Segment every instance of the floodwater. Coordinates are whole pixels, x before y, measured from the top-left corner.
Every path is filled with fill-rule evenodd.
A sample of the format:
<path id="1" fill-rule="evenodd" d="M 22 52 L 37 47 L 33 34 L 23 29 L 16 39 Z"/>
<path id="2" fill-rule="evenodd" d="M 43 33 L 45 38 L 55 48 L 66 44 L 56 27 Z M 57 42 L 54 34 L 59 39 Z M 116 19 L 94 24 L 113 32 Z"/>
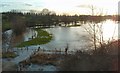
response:
<path id="1" fill-rule="evenodd" d="M 73 51 L 76 50 L 81 50 L 81 49 L 85 50 L 89 50 L 93 43 L 92 42 L 91 40 L 90 40 L 93 36 L 92 32 L 93 33 L 92 29 L 93 30 L 90 26 L 94 26 L 90 23 L 85 23 L 87 24 L 82 24 L 82 26 L 74 27 L 58 27 L 50 28 L 42 29 L 47 31 L 52 34 L 53 34 L 53 38 L 49 43 L 41 45 L 40 46 L 45 49 L 52 50 L 56 48 L 57 49 L 63 49 L 64 51 L 64 49 L 68 44 L 69 50 Z M 118 23 L 111 20 L 109 20 L 96 24 L 96 35 L 97 39 L 100 39 L 101 33 L 99 32 L 103 31 L 102 32 L 103 37 L 102 37 L 104 41 L 112 40 L 114 39 L 118 39 L 118 34 L 119 36 L 118 29 Z M 37 32 L 31 29 L 27 29 L 27 31 L 21 36 L 21 40 L 19 37 L 19 40 L 26 41 L 28 41 L 32 36 L 35 32 L 37 35 Z M 9 38 L 10 38 L 10 34 L 13 32 L 10 30 L 9 30 L 4 33 L 7 33 L 8 37 Z M 19 42 L 21 41 L 16 41 Z"/>
<path id="2" fill-rule="evenodd" d="M 20 56 L 18 56 L 15 58 L 11 60 L 13 62 L 17 64 L 21 61 L 25 60 L 25 59 L 29 58 L 29 56 L 33 54 L 35 50 L 37 50 L 39 46 L 42 48 L 49 50 L 58 49 L 64 50 L 65 47 L 67 47 L 67 43 L 70 51 L 81 50 L 90 50 L 92 46 L 93 42 L 90 41 L 92 40 L 90 40 L 93 35 L 91 35 L 92 31 L 91 32 L 91 27 L 89 27 L 93 24 L 87 23 L 86 24 L 82 24 L 82 26 L 72 27 L 58 27 L 50 28 L 42 29 L 47 31 L 52 34 L 53 34 L 53 38 L 49 43 L 41 45 L 28 46 L 29 49 L 28 50 L 24 49 L 27 47 L 19 48 L 13 47 L 13 50 Z M 100 38 L 100 34 L 99 36 L 100 30 L 98 30 L 98 26 L 100 29 L 100 25 L 101 27 L 103 36 L 103 40 L 107 41 L 108 40 L 118 39 L 119 38 L 118 35 L 119 35 L 118 30 L 118 23 L 110 20 L 109 20 L 96 24 L 96 35 L 99 39 Z M 26 32 L 21 36 L 21 40 L 24 41 L 28 41 L 30 37 L 31 38 L 34 33 L 38 34 L 37 33 L 37 32 L 33 30 L 29 29 L 28 28 L 27 32 Z M 51 72 L 51 70 L 55 70 L 56 68 L 53 66 L 43 66 L 45 67 L 41 66 L 44 68 L 39 68 L 38 65 L 33 65 L 28 68 L 31 70 L 35 70 L 34 67 L 37 66 L 39 70 L 40 69 L 45 70 L 48 68 Z M 12 32 L 13 31 L 9 30 L 5 32 L 7 35 L 9 39 L 10 37 L 12 33 Z M 2 44 L 5 46 L 8 46 L 7 43 Z M 90 31 L 88 32 L 86 32 L 86 29 Z M 4 60 L 2 61 L 6 61 L 8 60 Z"/>
<path id="3" fill-rule="evenodd" d="M 60 49 L 60 48 L 64 49 L 67 45 L 68 43 L 69 49 L 69 50 L 73 50 L 71 51 L 78 50 L 87 50 L 91 49 L 90 46 L 92 46 L 93 42 L 90 40 L 93 36 L 92 33 L 93 33 L 92 31 L 93 29 L 89 27 L 94 25 L 91 24 L 89 23 L 86 24 L 81 25 L 83 26 L 75 27 L 61 27 L 49 28 L 45 29 L 47 32 L 48 30 L 48 32 L 53 34 L 53 40 L 50 42 L 44 45 L 45 47 L 45 48 L 49 49 L 53 49 L 55 48 Z M 100 34 L 101 30 L 102 31 L 103 39 L 105 41 L 116 39 L 118 39 L 118 23 L 115 22 L 110 20 L 109 20 L 96 24 L 96 36 L 99 40 L 101 35 Z M 88 29 L 88 33 L 87 31 Z"/>
<path id="4" fill-rule="evenodd" d="M 45 47 L 49 49 L 49 48 L 52 49 L 56 49 L 54 48 L 58 49 L 62 48 L 64 51 L 65 46 L 66 48 L 68 43 L 69 49 L 70 50 L 74 51 L 75 50 L 82 49 L 87 46 L 91 46 L 89 45 L 91 41 L 89 39 L 88 33 L 83 29 L 85 28 L 79 27 L 56 27 L 54 28 L 45 29 L 47 32 L 48 30 L 48 32 L 53 34 L 53 40 L 47 44 L 45 44 Z"/>

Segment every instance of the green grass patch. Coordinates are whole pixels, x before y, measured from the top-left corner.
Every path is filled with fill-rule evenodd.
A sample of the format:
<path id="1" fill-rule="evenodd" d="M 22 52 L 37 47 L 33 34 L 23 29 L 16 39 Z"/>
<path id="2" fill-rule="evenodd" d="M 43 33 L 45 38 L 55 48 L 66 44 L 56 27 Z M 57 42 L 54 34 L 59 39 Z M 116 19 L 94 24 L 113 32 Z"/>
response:
<path id="1" fill-rule="evenodd" d="M 2 53 L 2 58 L 15 58 L 17 55 L 13 52 L 6 52 Z"/>
<path id="2" fill-rule="evenodd" d="M 40 29 L 35 29 L 38 33 L 36 38 L 33 39 L 28 41 L 23 42 L 16 46 L 18 47 L 22 47 L 34 45 L 38 45 L 45 44 L 49 42 L 50 42 L 51 38 L 52 40 L 52 35 L 47 32 L 47 31 Z"/>
<path id="3" fill-rule="evenodd" d="M 7 22 L 5 23 L 3 23 L 2 26 L 2 31 L 5 31 L 11 29 L 11 24 Z"/>

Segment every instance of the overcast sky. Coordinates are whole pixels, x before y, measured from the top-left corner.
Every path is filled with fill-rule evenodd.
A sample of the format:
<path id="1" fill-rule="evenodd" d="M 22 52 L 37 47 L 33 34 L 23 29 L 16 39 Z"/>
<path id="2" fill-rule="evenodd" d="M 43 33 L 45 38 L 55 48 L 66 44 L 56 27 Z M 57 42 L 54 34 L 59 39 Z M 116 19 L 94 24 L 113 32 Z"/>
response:
<path id="1" fill-rule="evenodd" d="M 90 7 L 92 4 L 95 8 L 94 11 L 95 9 L 94 13 L 97 14 L 102 14 L 100 13 L 107 14 L 117 14 L 118 10 L 118 4 L 119 0 L 0 0 L 0 11 L 8 11 L 13 9 L 26 10 L 35 10 L 40 11 L 44 8 L 46 8 L 52 11 L 54 11 L 58 14 L 66 13 L 71 14 L 91 14 L 91 10 Z"/>

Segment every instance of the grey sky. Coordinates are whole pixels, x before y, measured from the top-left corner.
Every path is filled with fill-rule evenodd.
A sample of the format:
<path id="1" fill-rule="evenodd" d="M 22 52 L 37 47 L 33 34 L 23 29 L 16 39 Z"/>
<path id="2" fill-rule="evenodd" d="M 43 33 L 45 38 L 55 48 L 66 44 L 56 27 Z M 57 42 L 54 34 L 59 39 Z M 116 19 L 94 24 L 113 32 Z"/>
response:
<path id="1" fill-rule="evenodd" d="M 118 10 L 118 5 L 117 5 L 119 0 L 0 0 L 0 11 L 8 11 L 13 9 L 24 10 L 35 10 L 40 11 L 44 8 L 48 8 L 48 9 L 56 12 L 62 14 L 60 13 L 76 14 L 90 14 L 90 8 L 84 7 L 77 7 L 80 5 L 94 5 L 96 7 L 95 12 L 97 14 L 99 14 L 101 12 L 105 14 L 116 14 Z"/>

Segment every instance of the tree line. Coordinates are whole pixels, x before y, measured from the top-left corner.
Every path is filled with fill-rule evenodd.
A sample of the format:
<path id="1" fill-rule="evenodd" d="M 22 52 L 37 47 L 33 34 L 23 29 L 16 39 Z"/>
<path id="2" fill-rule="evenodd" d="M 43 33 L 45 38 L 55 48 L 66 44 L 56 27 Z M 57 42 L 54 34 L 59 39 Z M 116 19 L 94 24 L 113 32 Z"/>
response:
<path id="1" fill-rule="evenodd" d="M 2 12 L 2 24 L 3 28 L 2 31 L 9 30 L 7 29 L 12 29 L 17 33 L 24 31 L 26 27 L 33 27 L 37 26 L 44 27 L 59 26 L 68 26 L 69 24 L 73 24 L 71 25 L 76 26 L 78 22 L 79 24 L 80 22 L 82 23 L 91 22 L 98 23 L 107 19 L 111 18 L 111 16 L 99 16 L 83 15 L 67 15 L 65 14 L 61 15 L 57 15 L 54 11 L 50 11 L 47 9 L 43 9 L 40 13 L 30 12 L 25 13 L 21 12 L 14 11 L 6 12 Z"/>

